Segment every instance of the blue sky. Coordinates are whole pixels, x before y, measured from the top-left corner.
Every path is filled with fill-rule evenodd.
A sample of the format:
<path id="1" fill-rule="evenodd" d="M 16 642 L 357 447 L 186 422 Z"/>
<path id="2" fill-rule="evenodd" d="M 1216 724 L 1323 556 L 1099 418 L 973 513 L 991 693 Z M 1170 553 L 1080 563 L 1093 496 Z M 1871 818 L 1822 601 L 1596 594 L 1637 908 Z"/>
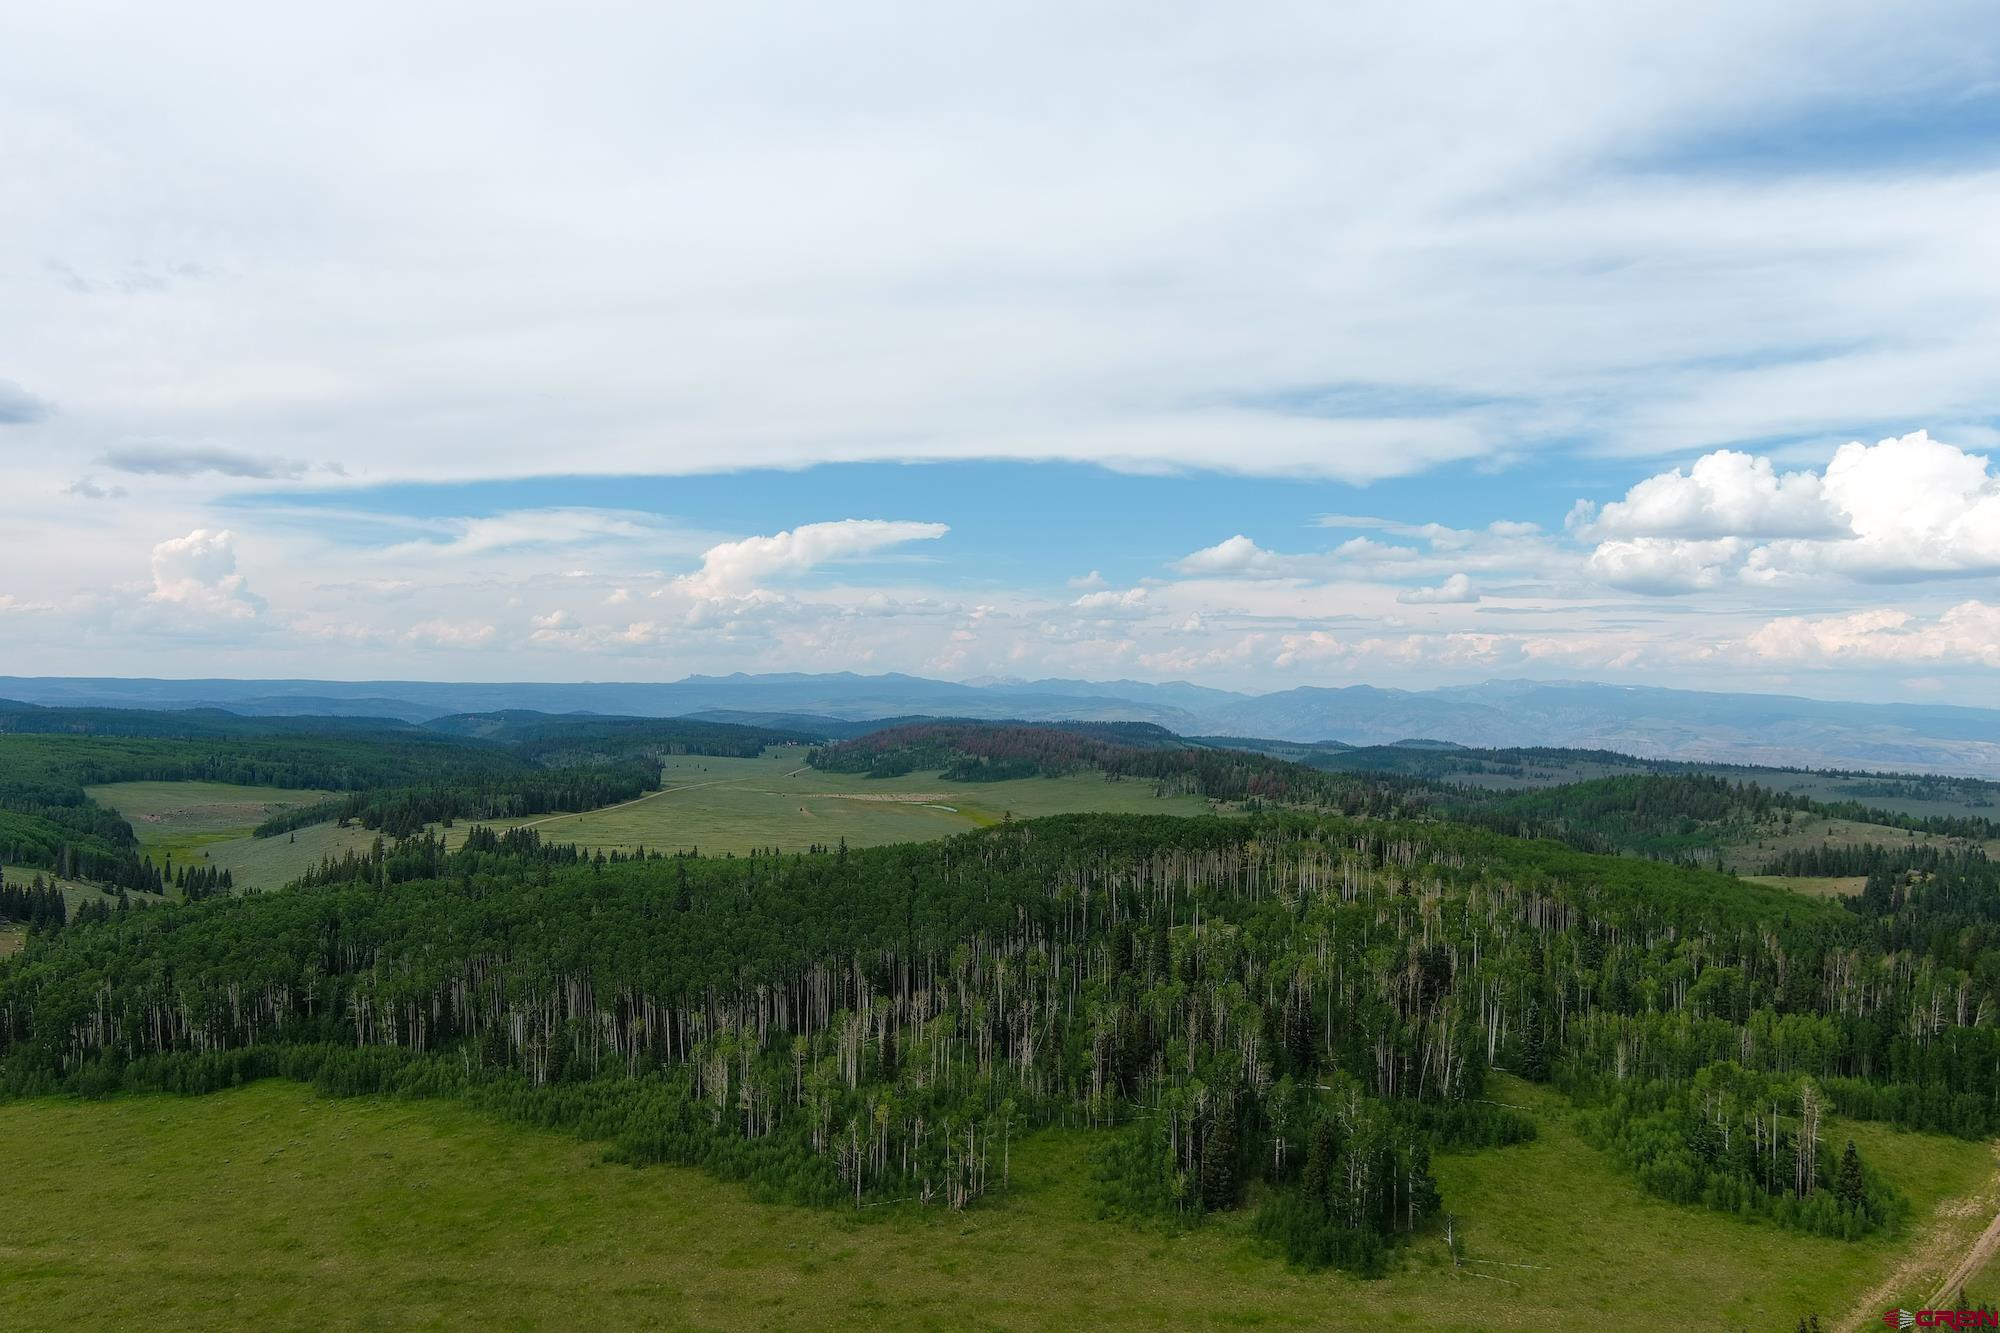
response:
<path id="1" fill-rule="evenodd" d="M 294 522 L 365 545 L 381 541 L 385 522 L 495 516 L 538 508 L 639 509 L 675 527 L 729 533 L 776 531 L 858 515 L 944 522 L 952 531 L 935 552 L 905 552 L 901 558 L 951 562 L 951 579 L 1060 583 L 1095 569 L 1112 581 L 1137 582 L 1193 550 L 1251 530 L 1278 544 L 1326 540 L 1320 519 L 1341 514 L 1477 528 L 1500 516 L 1558 529 L 1577 498 L 1617 498 L 1631 469 L 1599 460 L 1557 458 L 1490 472 L 1471 465 L 1357 487 L 1329 481 L 1187 473 L 1137 474 L 1077 463 L 846 464 L 667 477 L 559 477 L 311 492 L 246 492 L 223 503 L 242 514 L 231 522 Z"/>
<path id="2" fill-rule="evenodd" d="M 2000 22 L 1985 4 L 1930 6 L 1921 25 L 1876 4 L 1173 6 L 1139 8 L 593 4 L 561 24 L 524 5 L 351 6 L 303 16 L 204 0 L 202 22 L 132 4 L 51 7 L 11 19 L 0 81 L 0 651 L 10 672 L 665 680 L 694 671 L 838 669 L 1192 679 L 1240 688 L 1550 676 L 1861 697 L 1986 697 L 2000 662 Z"/>

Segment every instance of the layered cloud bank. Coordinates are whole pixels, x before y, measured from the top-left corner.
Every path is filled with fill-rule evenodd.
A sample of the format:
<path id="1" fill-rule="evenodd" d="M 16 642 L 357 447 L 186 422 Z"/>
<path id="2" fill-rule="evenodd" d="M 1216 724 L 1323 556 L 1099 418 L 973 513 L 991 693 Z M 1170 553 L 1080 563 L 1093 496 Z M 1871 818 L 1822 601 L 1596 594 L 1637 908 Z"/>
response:
<path id="1" fill-rule="evenodd" d="M 217 32 L 163 8 L 123 14 L 119 43 L 76 6 L 19 15 L 0 49 L 8 206 L 0 214 L 0 532 L 0 630 L 10 663 L 62 671 L 602 676 L 877 666 L 936 672 L 1184 675 L 1239 685 L 1525 673 L 1888 692 L 1992 684 L 1988 608 L 2000 604 L 2000 376 L 1997 28 L 1988 7 L 1946 0 L 1916 25 L 1890 8 L 1427 3 L 1128 14 L 1095 7 L 733 6 L 561 23 L 505 2 L 470 11 L 359 2 L 307 16 L 245 5 Z M 1150 513 L 1113 496 L 1094 513 L 1052 503 L 1073 472 L 1180 482 Z"/>
<path id="2" fill-rule="evenodd" d="M 214 663 L 221 644 L 268 664 L 348 662 L 354 674 L 391 674 L 414 661 L 457 675 L 477 656 L 494 676 L 656 678 L 690 671 L 866 668 L 921 672 L 1179 677 L 1250 688 L 1320 680 L 1413 684 L 1512 674 L 1791 688 L 1816 680 L 1866 694 L 1946 693 L 2000 667 L 2000 595 L 1992 594 L 2000 483 L 1990 458 L 1918 432 L 1835 448 L 1822 467 L 1783 467 L 1767 456 L 1720 450 L 1636 481 L 1605 503 L 1575 505 L 1562 531 L 1503 516 L 1471 528 L 1340 512 L 1299 523 L 1290 549 L 1240 531 L 1115 582 L 1095 568 L 1057 578 L 996 581 L 994 556 L 1016 544 L 1016 517 L 997 513 L 984 533 L 929 519 L 842 518 L 716 539 L 647 511 L 565 507 L 423 521 L 375 516 L 377 541 L 266 527 L 247 548 L 237 529 L 205 525 L 155 540 L 106 591 L 61 590 L 60 571 L 39 570 L 0 595 L 12 638 L 24 642 L 143 642 L 172 661 Z"/>

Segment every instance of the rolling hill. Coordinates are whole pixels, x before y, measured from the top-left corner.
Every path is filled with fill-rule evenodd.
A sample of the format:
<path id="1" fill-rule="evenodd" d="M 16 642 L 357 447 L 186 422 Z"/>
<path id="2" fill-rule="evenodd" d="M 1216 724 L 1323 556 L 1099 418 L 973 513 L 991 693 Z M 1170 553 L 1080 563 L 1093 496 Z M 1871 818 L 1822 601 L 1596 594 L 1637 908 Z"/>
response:
<path id="1" fill-rule="evenodd" d="M 425 722 L 455 714 L 522 710 L 648 717 L 686 716 L 795 729 L 810 717 L 845 725 L 889 719 L 938 718 L 1149 722 L 1183 735 L 1214 735 L 1372 746 L 1419 740 L 1475 747 L 1557 747 L 1612 750 L 1643 757 L 1719 763 L 1957 773 L 2000 778 L 2000 710 L 1936 704 L 1865 704 L 1782 696 L 1513 680 L 1428 690 L 1308 686 L 1254 696 L 1178 682 L 983 679 L 956 683 L 900 674 L 844 673 L 691 676 L 672 683 L 478 683 L 0 678 L 0 697 L 47 705 L 151 709 L 209 708 L 243 714 L 321 714 Z"/>

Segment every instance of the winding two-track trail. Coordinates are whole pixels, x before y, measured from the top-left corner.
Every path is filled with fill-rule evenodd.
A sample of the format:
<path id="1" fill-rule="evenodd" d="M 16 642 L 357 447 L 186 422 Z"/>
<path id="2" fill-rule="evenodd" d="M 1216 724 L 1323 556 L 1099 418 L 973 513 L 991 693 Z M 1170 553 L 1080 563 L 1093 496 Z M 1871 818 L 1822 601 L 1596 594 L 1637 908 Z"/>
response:
<path id="1" fill-rule="evenodd" d="M 1838 1326 L 1842 1333 L 1858 1333 L 1880 1322 L 1883 1312 L 1912 1290 L 1930 1291 L 1926 1306 L 1938 1309 L 1955 1303 L 1960 1287 L 1974 1276 L 2000 1251 L 2000 1173 L 1996 1173 L 1978 1193 L 1942 1203 L 1910 1251 L 1885 1278 L 1862 1297 Z M 1965 1238 L 1972 1221 L 1985 1215 L 1991 1219 L 1968 1245 Z"/>
<path id="2" fill-rule="evenodd" d="M 1957 1293 L 2000 1249 L 2000 1213 L 1996 1215 L 1960 1262 L 1945 1279 L 1927 1304 L 1933 1308 L 1956 1304 Z"/>

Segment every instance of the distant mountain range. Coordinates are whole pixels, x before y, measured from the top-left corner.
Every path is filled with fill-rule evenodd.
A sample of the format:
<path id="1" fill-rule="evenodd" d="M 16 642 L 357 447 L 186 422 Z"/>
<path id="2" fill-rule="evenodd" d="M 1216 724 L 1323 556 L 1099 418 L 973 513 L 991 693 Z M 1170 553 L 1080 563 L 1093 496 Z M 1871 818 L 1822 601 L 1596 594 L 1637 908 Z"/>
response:
<path id="1" fill-rule="evenodd" d="M 1733 694 L 1568 682 L 1498 681 L 1418 692 L 1374 687 L 1303 687 L 1256 696 L 1178 682 L 982 679 L 955 683 L 900 674 L 789 674 L 694 676 L 672 683 L 453 683 L 449 682 L 0 677 L 0 697 L 38 704 L 158 708 L 214 707 L 245 714 L 383 717 L 421 723 L 449 714 L 517 709 L 647 716 L 691 716 L 786 726 L 817 718 L 845 723 L 920 716 L 983 719 L 1144 721 L 1184 734 L 1381 745 L 1416 739 L 1480 747 L 1547 746 L 1608 749 L 1645 757 L 1754 764 L 1944 772 L 2000 778 L 2000 710 L 1929 704 L 1846 704 L 1779 695 Z"/>

